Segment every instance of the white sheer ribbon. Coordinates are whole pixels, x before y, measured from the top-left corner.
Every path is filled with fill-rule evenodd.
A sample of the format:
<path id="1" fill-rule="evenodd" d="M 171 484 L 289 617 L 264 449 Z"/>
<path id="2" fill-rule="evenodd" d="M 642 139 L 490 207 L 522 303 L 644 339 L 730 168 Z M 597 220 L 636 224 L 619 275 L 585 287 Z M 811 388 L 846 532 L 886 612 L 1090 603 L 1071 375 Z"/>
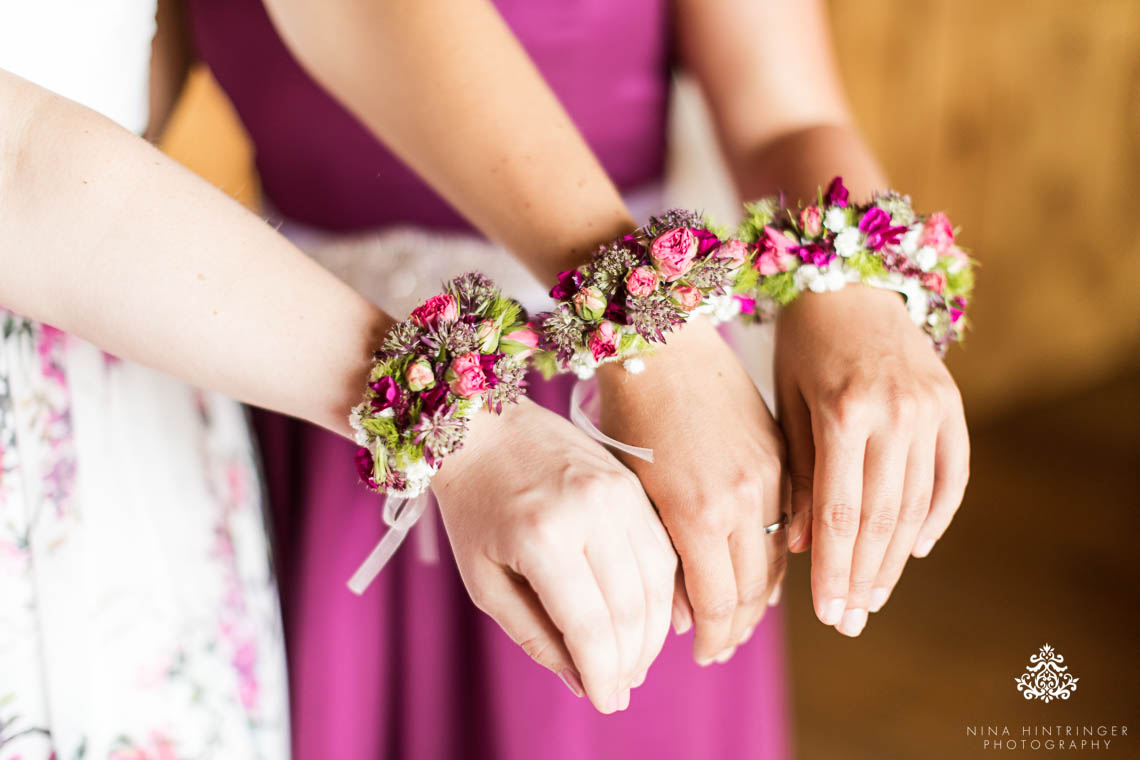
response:
<path id="1" fill-rule="evenodd" d="M 365 591 L 402 543 L 408 533 L 430 504 L 430 492 L 424 492 L 418 496 L 408 499 L 390 496 L 386 497 L 383 509 L 383 519 L 389 529 L 346 584 L 353 593 L 360 595 Z M 434 539 L 434 521 L 431 530 L 426 531 L 429 535 L 421 537 L 420 543 L 421 555 L 429 539 Z M 437 556 L 435 542 L 431 540 L 432 546 L 432 556 Z M 425 560 L 432 561 L 431 557 L 424 556 Z M 430 516 L 425 523 L 431 520 Z"/>
<path id="2" fill-rule="evenodd" d="M 640 447 L 624 443 L 606 435 L 598 429 L 583 406 L 594 400 L 596 386 L 588 385 L 588 381 L 578 380 L 573 387 L 570 400 L 569 414 L 571 421 L 591 438 L 601 443 L 652 463 L 654 459 L 654 453 L 652 448 Z"/>

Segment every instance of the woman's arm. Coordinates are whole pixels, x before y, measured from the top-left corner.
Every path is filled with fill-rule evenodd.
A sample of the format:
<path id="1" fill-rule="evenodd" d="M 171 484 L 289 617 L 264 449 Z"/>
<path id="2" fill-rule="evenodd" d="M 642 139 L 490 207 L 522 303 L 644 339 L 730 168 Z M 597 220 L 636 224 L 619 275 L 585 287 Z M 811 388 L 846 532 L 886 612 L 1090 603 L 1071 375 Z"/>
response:
<path id="1" fill-rule="evenodd" d="M 909 555 L 924 557 L 948 526 L 962 498 L 968 477 L 969 443 L 960 396 L 948 372 L 910 320 L 896 294 L 850 286 L 840 293 L 805 294 L 779 316 L 777 332 L 776 378 L 779 416 L 788 442 L 793 514 L 788 536 L 790 549 L 804 551 L 814 539 L 812 578 L 817 616 L 847 635 L 858 635 L 871 612 L 881 609 L 899 578 Z M 887 186 L 882 171 L 853 127 L 832 54 L 824 9 L 818 0 L 795 2 L 780 0 L 680 0 L 677 23 L 683 62 L 694 72 L 707 95 L 740 192 L 749 198 L 784 190 L 791 199 L 814 200 L 816 188 L 838 174 L 860 197 Z"/>
<path id="2" fill-rule="evenodd" d="M 110 352 L 257 405 L 301 417 L 348 437 L 348 411 L 358 400 L 372 353 L 391 322 L 378 310 L 283 239 L 256 217 L 143 141 L 95 113 L 0 70 L 0 305 L 82 337 Z"/>
<path id="3" fill-rule="evenodd" d="M 581 265 L 597 245 L 632 229 L 634 224 L 617 191 L 513 35 L 488 0 L 446 1 L 342 0 L 317 4 L 301 0 L 266 0 L 281 35 L 310 73 L 476 226 L 519 256 L 541 280 L 553 283 L 557 272 Z M 670 386 L 608 370 L 598 374 L 609 435 L 659 451 L 657 464 L 624 460 L 635 470 L 678 549 L 695 618 L 694 654 L 703 663 L 726 658 L 757 622 L 780 575 L 783 546 L 766 538 L 762 526 L 779 516 L 780 441 L 775 426 L 758 418 L 766 410 L 729 347 L 706 325 L 691 325 L 652 358 L 655 370 L 672 379 Z M 756 415 L 737 414 L 743 407 Z"/>

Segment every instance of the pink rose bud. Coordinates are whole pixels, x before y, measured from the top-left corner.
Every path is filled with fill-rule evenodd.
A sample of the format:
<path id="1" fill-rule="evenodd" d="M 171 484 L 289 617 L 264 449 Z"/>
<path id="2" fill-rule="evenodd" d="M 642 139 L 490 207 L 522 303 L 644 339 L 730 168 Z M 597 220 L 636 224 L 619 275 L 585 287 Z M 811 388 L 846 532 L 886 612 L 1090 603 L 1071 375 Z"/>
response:
<path id="1" fill-rule="evenodd" d="M 653 293 L 657 288 L 659 281 L 657 273 L 653 268 L 646 266 L 639 266 L 632 269 L 627 275 L 625 282 L 627 292 L 631 295 L 637 297 L 644 297 Z"/>
<path id="2" fill-rule="evenodd" d="M 704 297 L 698 288 L 690 286 L 680 285 L 674 287 L 670 293 L 671 298 L 685 311 L 690 312 L 699 306 Z"/>
<path id="3" fill-rule="evenodd" d="M 596 362 L 604 358 L 616 355 L 618 346 L 619 336 L 615 323 L 607 320 L 601 322 L 588 338 L 588 345 Z"/>
<path id="4" fill-rule="evenodd" d="M 805 208 L 801 212 L 801 222 L 802 228 L 805 234 L 810 237 L 817 237 L 821 234 L 822 228 L 822 214 L 820 208 L 814 204 Z"/>
<path id="5" fill-rule="evenodd" d="M 436 383 L 431 364 L 426 358 L 421 357 L 409 364 L 405 371 L 405 378 L 408 387 L 411 391 L 416 392 L 422 391 L 433 387 Z"/>
<path id="6" fill-rule="evenodd" d="M 671 282 L 681 278 L 691 267 L 698 251 L 699 241 L 695 234 L 688 228 L 681 227 L 666 231 L 653 240 L 650 246 L 650 256 L 657 270 L 665 280 Z"/>
<path id="7" fill-rule="evenodd" d="M 933 292 L 940 294 L 944 291 L 947 283 L 946 276 L 943 272 L 935 270 L 923 273 L 920 280 L 923 287 Z"/>
<path id="8" fill-rule="evenodd" d="M 948 218 L 943 212 L 938 212 L 931 215 L 924 224 L 918 246 L 929 246 L 933 248 L 941 255 L 945 255 L 954 243 L 954 231 Z"/>
<path id="9" fill-rule="evenodd" d="M 588 321 L 593 321 L 601 318 L 605 312 L 606 302 L 602 292 L 598 287 L 590 286 L 578 291 L 572 298 L 575 309 L 579 316 Z"/>
<path id="10" fill-rule="evenodd" d="M 448 369 L 446 375 L 450 390 L 458 396 L 467 399 L 477 396 L 487 390 L 486 377 L 481 366 L 480 355 L 475 352 L 470 352 L 454 358 Z"/>
<path id="11" fill-rule="evenodd" d="M 507 354 L 516 355 L 524 359 L 532 355 L 537 347 L 539 340 L 539 333 L 529 322 L 526 326 L 513 330 L 502 337 L 499 343 L 499 349 Z"/>
<path id="12" fill-rule="evenodd" d="M 715 249 L 714 254 L 717 258 L 728 261 L 731 267 L 735 269 L 743 264 L 747 259 L 749 255 L 748 245 L 742 241 L 737 239 L 731 239 L 722 243 L 719 247 Z"/>
<path id="13" fill-rule="evenodd" d="M 493 321 L 488 319 L 480 322 L 477 331 L 477 339 L 479 342 L 480 351 L 484 353 L 490 353 L 494 352 L 499 342 L 500 330 Z"/>
<path id="14" fill-rule="evenodd" d="M 423 327 L 434 327 L 441 323 L 454 322 L 457 318 L 457 309 L 454 297 L 450 294 L 445 293 L 429 298 L 412 312 L 411 319 L 417 324 Z"/>

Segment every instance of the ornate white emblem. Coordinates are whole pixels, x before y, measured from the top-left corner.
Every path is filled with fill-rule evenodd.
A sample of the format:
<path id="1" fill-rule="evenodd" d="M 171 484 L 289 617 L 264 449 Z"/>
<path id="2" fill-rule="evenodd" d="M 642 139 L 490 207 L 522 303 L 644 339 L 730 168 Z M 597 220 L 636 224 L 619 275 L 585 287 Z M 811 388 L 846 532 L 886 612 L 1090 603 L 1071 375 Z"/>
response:
<path id="1" fill-rule="evenodd" d="M 1076 689 L 1079 680 L 1068 673 L 1068 666 L 1063 665 L 1064 657 L 1053 649 L 1049 644 L 1044 644 L 1037 654 L 1031 656 L 1029 665 L 1025 673 L 1015 680 L 1018 689 L 1027 701 L 1035 698 L 1047 703 L 1055 699 L 1067 700 Z"/>

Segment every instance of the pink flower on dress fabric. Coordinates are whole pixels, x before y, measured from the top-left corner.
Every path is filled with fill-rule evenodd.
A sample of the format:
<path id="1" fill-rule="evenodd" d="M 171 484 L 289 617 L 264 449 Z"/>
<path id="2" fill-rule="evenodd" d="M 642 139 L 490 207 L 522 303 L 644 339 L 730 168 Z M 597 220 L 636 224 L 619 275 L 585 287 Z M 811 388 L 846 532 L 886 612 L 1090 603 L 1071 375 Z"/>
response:
<path id="1" fill-rule="evenodd" d="M 469 399 L 481 394 L 488 389 L 487 380 L 483 370 L 480 355 L 474 352 L 470 352 L 454 358 L 446 374 L 451 391 L 460 397 Z"/>
<path id="2" fill-rule="evenodd" d="M 800 216 L 801 224 L 805 234 L 811 237 L 818 237 L 822 231 L 822 214 L 820 208 L 814 204 L 803 209 Z"/>
<path id="3" fill-rule="evenodd" d="M 455 321 L 458 315 L 456 302 L 451 294 L 445 293 L 429 298 L 412 312 L 411 318 L 414 322 L 422 327 L 434 327 L 441 323 L 447 323 Z"/>
<path id="4" fill-rule="evenodd" d="M 940 271 L 936 270 L 925 272 L 921 276 L 920 281 L 923 287 L 933 292 L 940 294 L 944 291 L 947 283 L 946 275 Z"/>
<path id="5" fill-rule="evenodd" d="M 590 335 L 588 339 L 588 345 L 596 362 L 604 358 L 616 355 L 619 337 L 615 323 L 608 321 L 602 321 Z"/>
<path id="6" fill-rule="evenodd" d="M 929 246 L 935 249 L 939 255 L 946 255 L 950 250 L 955 240 L 953 228 L 947 216 L 942 212 L 935 212 L 925 221 L 919 241 L 919 246 Z"/>
<path id="7" fill-rule="evenodd" d="M 670 293 L 671 298 L 685 311 L 690 312 L 697 308 L 703 299 L 703 295 L 699 289 L 695 287 L 683 285 L 678 285 L 673 288 Z"/>
<path id="8" fill-rule="evenodd" d="M 655 291 L 659 282 L 658 273 L 650 266 L 638 266 L 629 271 L 625 280 L 626 289 L 629 294 L 636 297 L 646 297 Z"/>
<path id="9" fill-rule="evenodd" d="M 699 240 L 690 228 L 680 227 L 666 231 L 653 240 L 650 246 L 650 256 L 657 270 L 665 280 L 671 282 L 681 278 L 691 269 L 699 247 Z"/>

